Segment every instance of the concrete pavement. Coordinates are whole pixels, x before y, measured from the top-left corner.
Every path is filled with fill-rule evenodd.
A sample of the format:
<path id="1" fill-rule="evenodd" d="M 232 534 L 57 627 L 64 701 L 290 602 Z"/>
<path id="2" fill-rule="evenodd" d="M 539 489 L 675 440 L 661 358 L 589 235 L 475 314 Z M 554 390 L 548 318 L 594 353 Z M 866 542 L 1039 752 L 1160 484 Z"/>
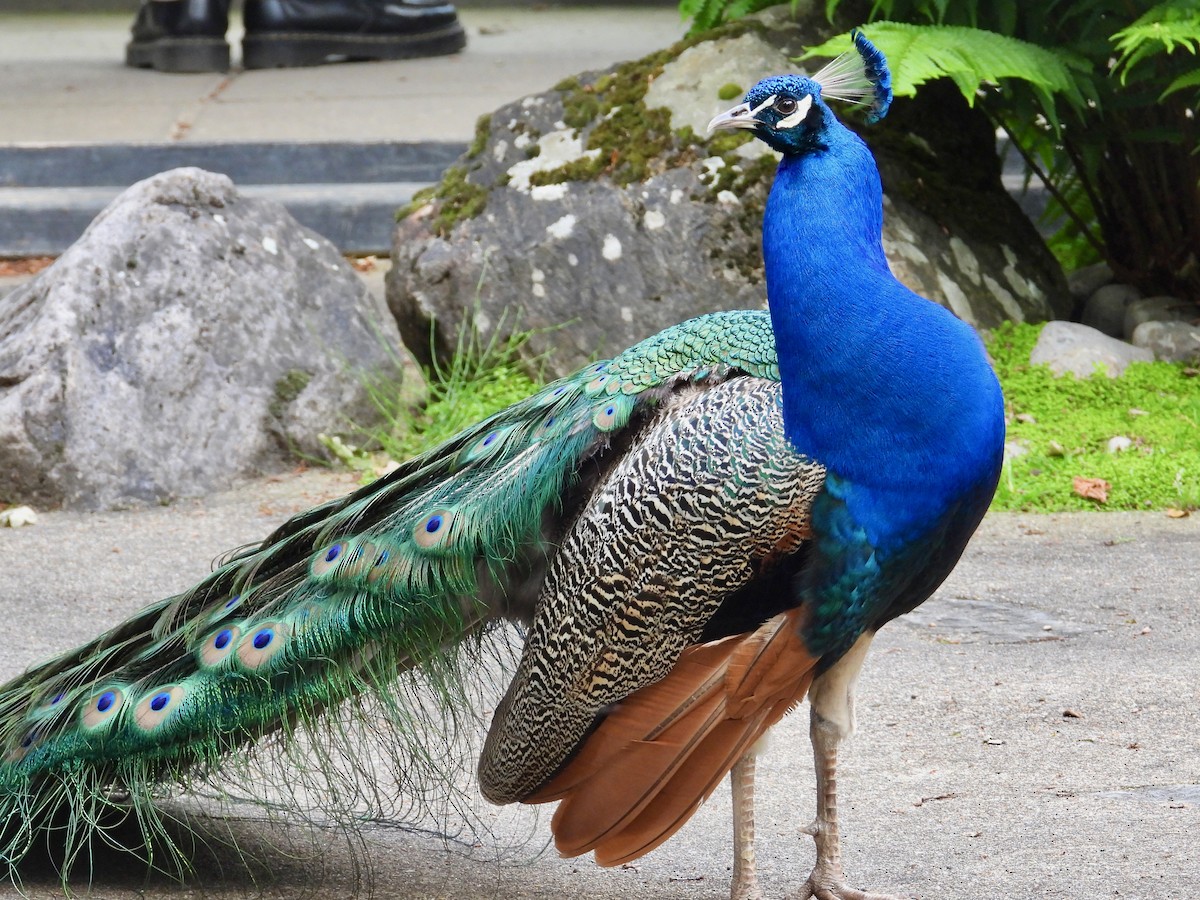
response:
<path id="1" fill-rule="evenodd" d="M 947 584 L 921 609 L 884 629 L 872 650 L 859 691 L 859 733 L 847 748 L 840 773 L 846 868 L 856 885 L 926 900 L 996 900 L 1000 898 L 1193 898 L 1200 884 L 1200 652 L 1200 601 L 1196 588 L 1200 517 L 1172 520 L 1160 513 L 1060 515 L 990 515 Z M 365 825 L 355 856 L 342 834 L 269 825 L 259 813 L 244 813 L 230 825 L 239 842 L 261 858 L 250 870 L 236 864 L 227 848 L 198 858 L 201 875 L 184 887 L 144 875 L 120 858 L 100 853 L 91 895 L 103 898 L 373 896 L 388 898 L 586 897 L 717 898 L 727 896 L 730 852 L 728 791 L 722 787 L 678 836 L 631 867 L 602 871 L 589 860 L 558 860 L 552 853 L 530 860 L 547 841 L 547 815 L 534 823 L 521 811 L 500 813 L 475 847 L 380 826 Z M 0 677 L 89 636 L 150 600 L 185 587 L 223 550 L 262 536 L 284 516 L 353 487 L 346 475 L 314 472 L 249 484 L 202 502 L 107 514 L 45 513 L 37 527 L 0 532 L 0 611 L 10 635 L 0 651 Z M 796 833 L 814 809 L 804 711 L 785 719 L 760 766 L 760 868 L 768 897 L 795 892 L 812 864 L 811 840 Z M 61 896 L 52 875 L 34 870 L 24 887 L 33 898 Z M 199 821 L 213 836 L 226 825 Z"/>
<path id="2" fill-rule="evenodd" d="M 130 183 L 171 167 L 193 164 L 230 175 L 245 193 L 279 200 L 302 222 L 350 253 L 388 253 L 393 214 L 420 187 L 436 180 L 472 139 L 477 117 L 519 97 L 545 91 L 566 76 L 647 54 L 672 43 L 685 29 L 674 6 L 660 3 L 619 6 L 492 6 L 460 10 L 470 41 L 464 52 L 446 57 L 390 62 L 354 63 L 307 68 L 182 75 L 130 69 L 122 64 L 132 14 L 0 15 L 0 256 L 59 255 L 103 207 Z M 230 33 L 236 62 L 242 30 L 236 19 Z"/>

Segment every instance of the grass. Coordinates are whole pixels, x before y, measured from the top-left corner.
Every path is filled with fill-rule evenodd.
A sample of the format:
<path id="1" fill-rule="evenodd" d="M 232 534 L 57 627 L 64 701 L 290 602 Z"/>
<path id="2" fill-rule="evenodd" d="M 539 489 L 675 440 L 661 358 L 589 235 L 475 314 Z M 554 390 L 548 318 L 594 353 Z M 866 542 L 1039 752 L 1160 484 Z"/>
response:
<path id="1" fill-rule="evenodd" d="M 1074 478 L 1101 479 L 1111 485 L 1102 509 L 1196 509 L 1200 504 L 1200 376 L 1186 365 L 1160 362 L 1131 364 L 1119 379 L 1100 375 L 1079 379 L 1069 374 L 1056 378 L 1046 366 L 1031 366 L 1028 358 L 1042 326 L 1007 324 L 994 332 L 988 346 L 1007 398 L 1009 441 L 1027 452 L 1009 458 L 992 508 L 1048 512 L 1095 509 L 1100 503 L 1075 493 Z M 1129 439 L 1128 450 L 1110 453 L 1108 444 L 1113 437 Z"/>
<path id="2" fill-rule="evenodd" d="M 1042 326 L 1008 324 L 994 331 L 988 346 L 1007 398 L 1009 442 L 1025 451 L 1007 460 L 993 506 L 997 510 L 1051 512 L 1099 509 L 1200 509 L 1200 376 L 1185 364 L 1132 363 L 1121 378 L 1054 376 L 1046 366 L 1031 366 L 1028 358 Z M 376 395 L 386 421 L 370 433 L 368 443 L 381 449 L 372 454 L 332 441 L 329 447 L 351 466 L 375 475 L 386 470 L 389 460 L 405 460 L 538 389 L 543 383 L 518 361 L 518 350 L 531 335 L 518 332 L 514 337 L 482 343 L 476 335 L 462 340 L 450 366 L 428 372 L 429 392 L 423 407 L 397 404 L 386 389 Z M 1104 503 L 1079 495 L 1074 487 L 1076 477 L 1108 482 L 1108 497 Z M 1111 438 L 1128 438 L 1128 450 L 1108 452 Z"/>
<path id="3" fill-rule="evenodd" d="M 324 444 L 342 463 L 363 473 L 365 482 L 374 479 L 399 463 L 431 448 L 495 412 L 521 400 L 541 388 L 544 379 L 530 374 L 528 362 L 520 358 L 519 351 L 535 332 L 517 330 L 502 338 L 505 328 L 502 320 L 485 343 L 474 327 L 461 328 L 455 354 L 448 364 L 425 370 L 426 391 L 421 403 L 415 404 L 393 385 L 369 385 L 374 403 L 381 414 L 381 424 L 363 432 L 368 450 L 342 442 L 338 437 L 320 436 Z"/>

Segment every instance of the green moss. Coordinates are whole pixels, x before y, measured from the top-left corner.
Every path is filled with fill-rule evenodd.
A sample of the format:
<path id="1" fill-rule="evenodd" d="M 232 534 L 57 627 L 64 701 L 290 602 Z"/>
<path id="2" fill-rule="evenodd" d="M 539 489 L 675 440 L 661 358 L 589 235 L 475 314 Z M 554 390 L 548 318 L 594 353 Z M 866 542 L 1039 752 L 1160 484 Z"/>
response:
<path id="1" fill-rule="evenodd" d="M 402 206 L 396 211 L 395 218 L 398 222 L 403 220 L 422 207 L 434 199 L 437 191 L 437 185 L 430 185 L 416 191 L 408 203 Z"/>
<path id="2" fill-rule="evenodd" d="M 590 84 L 573 77 L 560 82 L 556 89 L 563 93 L 563 123 L 577 131 L 586 132 L 585 149 L 598 151 L 595 158 L 573 161 L 551 170 L 535 174 L 529 181 L 535 185 L 594 179 L 603 176 L 622 186 L 646 179 L 661 171 L 687 164 L 698 157 L 702 144 L 705 156 L 712 153 L 711 147 L 689 129 L 672 132 L 668 109 L 646 109 L 645 96 L 649 86 L 661 73 L 665 65 L 702 40 L 698 35 L 642 59 L 625 63 Z M 735 37 L 759 25 L 755 23 L 736 22 L 703 36 L 704 41 L 715 37 Z M 734 143 L 721 136 L 722 146 L 733 147 L 745 140 L 745 135 Z"/>
<path id="3" fill-rule="evenodd" d="M 473 140 L 466 154 L 466 160 L 478 158 L 485 150 L 491 127 L 491 114 L 485 114 L 477 118 Z"/>
<path id="4" fill-rule="evenodd" d="M 732 83 L 727 83 L 718 88 L 718 98 L 724 101 L 730 101 L 740 97 L 745 93 L 739 85 Z"/>
<path id="5" fill-rule="evenodd" d="M 594 90 L 590 86 L 577 89 L 578 97 L 575 97 L 570 105 L 564 108 L 563 121 L 566 125 L 578 131 L 584 128 L 594 120 L 601 112 L 601 102 L 595 95 Z"/>
<path id="6" fill-rule="evenodd" d="M 529 185 L 534 186 L 539 186 L 566 182 L 591 180 L 597 177 L 604 171 L 605 163 L 597 157 L 583 157 L 549 170 L 542 170 L 531 173 L 529 177 Z"/>
<path id="7" fill-rule="evenodd" d="M 456 164 L 445 171 L 439 184 L 418 190 L 410 202 L 396 212 L 397 220 L 402 220 L 431 201 L 442 201 L 436 205 L 436 213 L 432 224 L 436 233 L 443 236 L 449 233 L 459 221 L 476 217 L 482 212 L 486 205 L 488 189 L 469 181 L 467 167 Z"/>
<path id="8" fill-rule="evenodd" d="M 396 220 L 401 221 L 432 201 L 441 200 L 433 224 L 437 234 L 446 235 L 460 219 L 475 217 L 485 208 L 488 189 L 471 182 L 468 177 L 473 167 L 469 164 L 484 152 L 490 132 L 491 115 L 483 115 L 477 119 L 474 139 L 460 163 L 450 166 L 443 174 L 442 179 L 438 184 L 417 190 L 409 202 L 396 211 Z"/>
<path id="9" fill-rule="evenodd" d="M 1111 486 L 1104 509 L 1193 509 L 1200 505 L 1200 380 L 1184 365 L 1158 362 L 1131 364 L 1119 379 L 1100 375 L 1079 379 L 1069 375 L 1055 377 L 1046 366 L 1029 366 L 1029 355 L 1042 326 L 1005 324 L 995 332 L 988 346 L 1005 392 L 1009 422 L 1009 440 L 1029 450 L 1006 463 L 993 508 L 1008 510 L 1057 511 L 1096 509 L 1098 502 L 1078 496 L 1073 489 L 1074 477 L 1106 480 Z M 1121 453 L 1108 453 L 1108 441 L 1117 435 L 1129 438 L 1133 446 Z"/>
<path id="10" fill-rule="evenodd" d="M 268 411 L 273 418 L 280 419 L 284 416 L 288 408 L 299 396 L 311 381 L 313 373 L 300 369 L 290 369 L 281 376 L 274 385 L 272 398 L 268 405 Z"/>

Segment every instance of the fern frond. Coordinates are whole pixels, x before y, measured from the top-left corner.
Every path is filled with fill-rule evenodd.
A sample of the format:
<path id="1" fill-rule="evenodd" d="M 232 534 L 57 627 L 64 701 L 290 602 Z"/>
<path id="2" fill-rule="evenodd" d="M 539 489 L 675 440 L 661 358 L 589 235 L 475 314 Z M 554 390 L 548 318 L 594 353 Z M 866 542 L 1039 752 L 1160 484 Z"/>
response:
<path id="1" fill-rule="evenodd" d="M 687 35 L 694 35 L 717 26 L 755 13 L 773 6 L 781 5 L 781 0 L 680 0 L 679 7 L 682 18 L 693 20 Z M 799 0 L 791 0 L 791 6 L 793 13 Z"/>
<path id="2" fill-rule="evenodd" d="M 1160 53 L 1170 54 L 1181 49 L 1196 55 L 1200 52 L 1200 11 L 1195 0 L 1168 0 L 1153 7 L 1129 25 L 1113 34 L 1114 45 L 1119 54 L 1114 70 L 1124 84 L 1128 73 L 1142 60 Z M 1170 93 L 1186 85 L 1177 86 L 1179 79 L 1165 93 Z"/>
<path id="3" fill-rule="evenodd" d="M 986 30 L 961 26 L 924 25 L 882 21 L 870 25 L 872 40 L 888 59 L 892 72 L 892 89 L 898 95 L 912 96 L 921 83 L 943 77 L 951 78 L 972 106 L 983 83 L 998 83 L 1005 79 L 1020 79 L 1046 94 L 1064 96 L 1072 105 L 1082 106 L 1084 101 L 1074 73 L 1086 71 L 1086 65 L 1070 54 L 1045 48 Z M 806 50 L 800 60 L 835 56 L 845 46 L 850 34 L 841 34 Z"/>
<path id="4" fill-rule="evenodd" d="M 1180 90 L 1184 90 L 1188 88 L 1200 88 L 1200 66 L 1176 78 L 1163 92 L 1159 98 L 1160 101 Z"/>

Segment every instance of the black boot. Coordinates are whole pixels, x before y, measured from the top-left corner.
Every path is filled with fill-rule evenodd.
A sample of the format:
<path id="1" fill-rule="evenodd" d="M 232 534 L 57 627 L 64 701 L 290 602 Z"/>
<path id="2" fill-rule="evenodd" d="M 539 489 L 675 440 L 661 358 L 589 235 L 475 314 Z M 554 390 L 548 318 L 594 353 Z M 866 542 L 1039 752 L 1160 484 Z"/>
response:
<path id="1" fill-rule="evenodd" d="M 396 59 L 441 55 L 456 52 L 465 46 L 466 38 L 453 6 L 443 0 L 245 0 L 244 17 L 246 32 L 243 44 L 243 64 L 246 69 L 278 67 L 310 66 L 334 61 Z"/>
<path id="2" fill-rule="evenodd" d="M 166 72 L 203 72 L 226 71 L 230 64 L 230 50 L 225 38 L 230 0 L 142 0 L 132 30 L 132 38 L 126 49 L 126 64 L 132 67 L 151 68 Z"/>

